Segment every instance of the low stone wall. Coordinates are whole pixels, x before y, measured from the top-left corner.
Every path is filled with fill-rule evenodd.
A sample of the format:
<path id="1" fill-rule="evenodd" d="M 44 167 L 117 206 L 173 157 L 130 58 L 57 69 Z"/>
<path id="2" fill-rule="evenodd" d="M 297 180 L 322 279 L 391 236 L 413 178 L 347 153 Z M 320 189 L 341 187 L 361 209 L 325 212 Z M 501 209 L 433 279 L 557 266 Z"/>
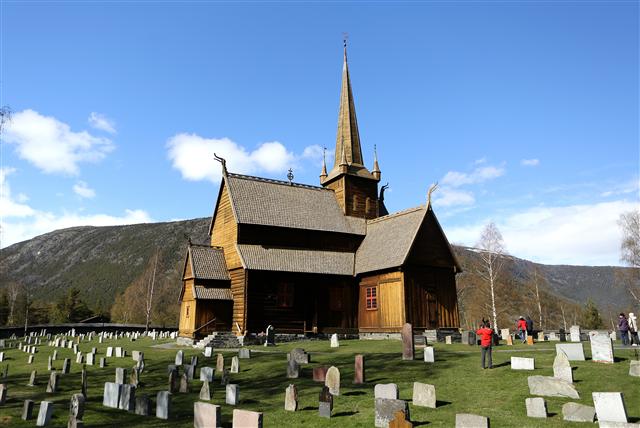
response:
<path id="1" fill-rule="evenodd" d="M 52 335 L 65 333 L 74 328 L 77 334 L 88 333 L 92 331 L 97 331 L 114 332 L 118 331 L 129 332 L 142 332 L 146 329 L 144 325 L 132 324 L 106 323 L 70 323 L 66 324 L 58 324 L 30 325 L 27 329 L 27 334 L 34 332 L 40 332 L 44 330 Z M 25 333 L 24 326 L 16 326 L 14 327 L 0 327 L 0 338 L 9 338 L 14 334 L 18 337 L 23 337 Z M 178 327 L 154 326 L 150 326 L 148 330 L 165 331 L 175 331 Z"/>

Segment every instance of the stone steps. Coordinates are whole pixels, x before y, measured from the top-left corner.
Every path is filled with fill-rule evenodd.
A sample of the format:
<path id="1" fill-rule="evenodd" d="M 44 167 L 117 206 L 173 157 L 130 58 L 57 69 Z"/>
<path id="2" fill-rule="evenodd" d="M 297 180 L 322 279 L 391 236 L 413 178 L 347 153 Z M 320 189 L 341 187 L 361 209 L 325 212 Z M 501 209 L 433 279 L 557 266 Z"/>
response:
<path id="1" fill-rule="evenodd" d="M 194 346 L 196 348 L 203 349 L 207 346 L 210 346 L 214 348 L 237 348 L 241 347 L 240 341 L 238 339 L 232 332 L 214 332 L 197 342 Z"/>

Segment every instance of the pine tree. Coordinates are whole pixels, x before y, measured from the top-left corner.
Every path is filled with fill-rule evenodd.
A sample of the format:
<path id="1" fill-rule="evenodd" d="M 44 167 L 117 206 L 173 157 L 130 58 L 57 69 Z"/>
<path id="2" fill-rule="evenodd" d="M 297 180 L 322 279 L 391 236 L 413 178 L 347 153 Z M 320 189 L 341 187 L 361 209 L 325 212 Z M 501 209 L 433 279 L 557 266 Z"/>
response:
<path id="1" fill-rule="evenodd" d="M 604 327 L 604 324 L 600 315 L 597 307 L 594 302 L 590 299 L 588 299 L 583 308 L 580 315 L 580 324 L 581 328 L 588 329 L 600 329 Z"/>

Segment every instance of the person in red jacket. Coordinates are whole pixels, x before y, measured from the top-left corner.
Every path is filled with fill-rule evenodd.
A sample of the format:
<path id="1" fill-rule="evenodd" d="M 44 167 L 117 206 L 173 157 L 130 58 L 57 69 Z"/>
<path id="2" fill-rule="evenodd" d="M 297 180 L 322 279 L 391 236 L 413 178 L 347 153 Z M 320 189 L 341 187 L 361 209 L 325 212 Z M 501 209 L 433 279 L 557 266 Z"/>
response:
<path id="1" fill-rule="evenodd" d="M 488 356 L 488 368 L 492 370 L 492 348 L 493 332 L 488 321 L 483 320 L 481 327 L 475 333 L 480 336 L 481 340 L 481 356 L 482 368 L 485 369 L 485 357 Z"/>
<path id="2" fill-rule="evenodd" d="M 521 316 L 518 321 L 517 324 L 517 330 L 519 331 L 520 339 L 522 340 L 522 344 L 526 342 L 527 326 L 527 324 L 525 318 Z"/>

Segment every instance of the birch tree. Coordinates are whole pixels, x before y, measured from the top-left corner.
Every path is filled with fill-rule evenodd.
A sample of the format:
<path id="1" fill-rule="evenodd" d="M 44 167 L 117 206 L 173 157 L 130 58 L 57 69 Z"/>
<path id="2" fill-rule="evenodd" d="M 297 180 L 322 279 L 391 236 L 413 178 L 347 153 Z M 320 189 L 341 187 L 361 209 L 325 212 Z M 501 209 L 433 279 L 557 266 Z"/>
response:
<path id="1" fill-rule="evenodd" d="M 154 290 L 157 267 L 159 255 L 159 250 L 156 250 L 154 266 L 152 275 L 148 282 L 145 303 L 146 318 L 145 329 L 145 333 L 147 333 L 149 329 L 152 309 L 153 305 Z"/>
<path id="2" fill-rule="evenodd" d="M 640 210 L 634 210 L 621 214 L 618 223 L 622 232 L 622 240 L 620 248 L 621 252 L 620 259 L 630 267 L 636 268 L 622 281 L 631 295 L 635 299 L 637 303 L 640 303 Z"/>
<path id="3" fill-rule="evenodd" d="M 490 222 L 482 231 L 480 239 L 476 245 L 479 250 L 479 254 L 482 261 L 482 265 L 478 273 L 488 284 L 490 297 L 490 307 L 494 331 L 498 332 L 499 330 L 497 322 L 498 312 L 496 305 L 496 294 L 497 278 L 504 264 L 506 254 L 502 235 L 494 223 Z"/>
<path id="4" fill-rule="evenodd" d="M 14 325 L 15 309 L 16 301 L 20 291 L 20 287 L 17 283 L 13 282 L 8 286 L 7 293 L 8 300 L 9 306 L 9 312 L 7 320 L 7 325 Z"/>

